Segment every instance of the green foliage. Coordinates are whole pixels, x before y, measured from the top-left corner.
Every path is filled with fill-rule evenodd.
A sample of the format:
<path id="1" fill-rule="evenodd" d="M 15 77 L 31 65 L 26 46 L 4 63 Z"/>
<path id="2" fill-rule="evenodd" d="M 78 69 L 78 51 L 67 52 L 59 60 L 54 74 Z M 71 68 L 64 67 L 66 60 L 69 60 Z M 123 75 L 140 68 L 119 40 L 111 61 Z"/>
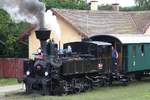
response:
<path id="1" fill-rule="evenodd" d="M 60 8 L 75 9 L 88 10 L 90 8 L 88 4 L 87 5 L 86 0 L 43 0 L 44 3 L 46 3 L 47 9 L 54 8 Z M 146 10 L 150 10 L 150 0 L 135 0 L 136 6 L 128 7 L 120 7 L 120 10 L 123 11 L 135 11 Z M 97 8 L 100 10 L 112 10 L 112 5 L 107 4 L 105 5 L 101 5 Z"/>
<path id="2" fill-rule="evenodd" d="M 119 7 L 120 11 L 136 11 L 145 10 L 143 9 L 138 6 L 124 7 L 120 7 L 122 6 Z M 111 11 L 112 9 L 112 5 L 106 4 L 107 5 L 103 5 L 105 4 L 101 5 L 97 8 L 100 10 L 107 10 Z"/>
<path id="3" fill-rule="evenodd" d="M 89 9 L 89 5 L 87 4 L 85 0 L 43 0 L 44 2 L 45 4 L 46 2 L 47 9 L 54 8 L 61 8 L 74 9 L 80 9 L 84 10 Z"/>
<path id="4" fill-rule="evenodd" d="M 17 79 L 15 78 L 7 78 L 3 79 L 5 78 L 0 78 L 0 86 L 11 85 L 18 84 L 17 81 Z"/>
<path id="5" fill-rule="evenodd" d="M 137 11 L 142 10 L 137 6 L 133 6 L 131 7 L 122 7 L 121 6 L 120 11 Z"/>
<path id="6" fill-rule="evenodd" d="M 98 9 L 101 10 L 112 10 L 112 5 L 107 4 L 105 5 L 103 4 L 99 6 Z"/>
<path id="7" fill-rule="evenodd" d="M 27 46 L 23 45 L 24 44 L 19 43 L 18 39 L 19 35 L 19 33 L 23 32 L 28 25 L 28 24 L 23 22 L 19 23 L 17 23 L 17 24 L 12 21 L 10 17 L 4 10 L 0 9 L 0 21 L 1 19 L 0 26 L 0 40 L 4 42 L 5 43 L 4 45 L 0 44 L 0 57 L 27 57 L 28 53 L 27 54 L 28 49 Z"/>
<path id="8" fill-rule="evenodd" d="M 135 0 L 136 5 L 138 6 L 138 10 L 150 10 L 150 0 Z"/>

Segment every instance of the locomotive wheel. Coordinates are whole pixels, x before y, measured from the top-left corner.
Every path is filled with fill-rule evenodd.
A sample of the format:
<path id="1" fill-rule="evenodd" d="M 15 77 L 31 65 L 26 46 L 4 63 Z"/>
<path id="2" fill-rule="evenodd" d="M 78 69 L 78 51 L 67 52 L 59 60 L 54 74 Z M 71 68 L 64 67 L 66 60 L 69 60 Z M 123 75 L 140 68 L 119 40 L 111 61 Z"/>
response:
<path id="1" fill-rule="evenodd" d="M 79 88 L 78 88 L 74 88 L 73 91 L 73 93 L 79 93 L 83 90 Z"/>
<path id="2" fill-rule="evenodd" d="M 83 92 L 89 89 L 88 81 L 86 79 L 82 79 L 84 80 L 83 83 L 83 91 L 82 89 Z"/>
<path id="3" fill-rule="evenodd" d="M 106 85 L 111 86 L 113 81 L 112 76 L 111 74 L 107 76 L 105 83 Z"/>
<path id="4" fill-rule="evenodd" d="M 53 95 L 57 95 L 61 96 L 61 95 L 65 94 L 64 83 L 60 81 L 56 80 L 55 81 L 53 80 L 54 83 L 52 83 L 52 93 Z"/>
<path id="5" fill-rule="evenodd" d="M 32 88 L 31 90 L 31 85 L 30 85 L 26 83 L 25 82 L 26 94 L 30 94 L 32 91 L 31 92 Z"/>
<path id="6" fill-rule="evenodd" d="M 55 86 L 54 90 L 53 91 L 53 95 L 57 95 L 60 96 L 64 94 L 65 94 L 64 87 L 62 86 Z"/>
<path id="7" fill-rule="evenodd" d="M 49 95 L 50 94 L 49 89 L 46 85 L 43 85 L 42 88 L 41 94 L 44 95 Z"/>
<path id="8" fill-rule="evenodd" d="M 99 81 L 99 86 L 102 87 L 103 87 L 105 83 L 104 80 L 105 79 L 101 79 L 100 83 Z"/>
<path id="9" fill-rule="evenodd" d="M 87 84 L 83 78 L 79 79 L 77 78 L 78 79 L 73 79 L 72 82 L 72 87 L 73 93 L 77 93 L 84 92 L 86 89 L 87 88 Z"/>
<path id="10" fill-rule="evenodd" d="M 85 91 L 89 89 L 92 89 L 93 87 L 92 81 L 85 79 L 84 78 L 83 87 L 83 91 Z"/>

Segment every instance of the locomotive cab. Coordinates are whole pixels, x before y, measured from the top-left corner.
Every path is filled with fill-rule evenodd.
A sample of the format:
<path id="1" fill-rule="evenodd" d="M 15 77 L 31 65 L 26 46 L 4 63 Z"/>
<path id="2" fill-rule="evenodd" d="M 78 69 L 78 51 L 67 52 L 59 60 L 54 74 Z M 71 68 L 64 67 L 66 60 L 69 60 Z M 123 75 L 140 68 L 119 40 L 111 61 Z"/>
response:
<path id="1" fill-rule="evenodd" d="M 63 63 L 63 74 L 69 75 L 67 74 L 72 74 L 79 73 L 77 74 L 92 73 L 96 73 L 101 72 L 101 73 L 105 71 L 109 71 L 110 68 L 109 67 L 111 54 L 110 54 L 111 49 L 111 45 L 110 43 L 94 41 L 85 41 L 81 42 L 73 42 L 64 44 L 64 48 L 65 52 L 68 48 L 68 46 L 70 46 L 72 51 L 71 54 L 67 55 L 67 54 L 65 55 L 71 58 L 66 60 Z M 107 58 L 109 59 L 106 59 Z"/>

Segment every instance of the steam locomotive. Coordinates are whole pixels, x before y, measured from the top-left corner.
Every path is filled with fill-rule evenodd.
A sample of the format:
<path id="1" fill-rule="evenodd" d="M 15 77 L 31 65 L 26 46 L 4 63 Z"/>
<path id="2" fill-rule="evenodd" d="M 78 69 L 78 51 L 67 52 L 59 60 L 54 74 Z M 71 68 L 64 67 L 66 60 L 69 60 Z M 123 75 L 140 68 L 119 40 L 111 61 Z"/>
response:
<path id="1" fill-rule="evenodd" d="M 50 31 L 48 30 L 41 30 L 43 29 L 36 31 L 36 37 L 40 40 L 41 48 L 42 53 L 37 53 L 34 60 L 26 60 L 24 63 L 24 74 L 25 76 L 23 80 L 25 84 L 26 88 L 26 93 L 39 92 L 44 95 L 56 95 L 69 94 L 82 92 L 96 87 L 99 86 L 107 85 L 111 85 L 113 80 L 116 80 L 121 82 L 125 84 L 129 81 L 127 76 L 121 73 L 113 73 L 112 70 L 111 52 L 111 48 L 112 44 L 110 43 L 97 41 L 93 41 L 87 40 L 80 42 L 72 42 L 64 44 L 64 52 L 62 53 L 57 52 L 57 45 L 52 42 L 48 43 L 46 42 L 48 38 L 49 40 L 50 35 Z"/>

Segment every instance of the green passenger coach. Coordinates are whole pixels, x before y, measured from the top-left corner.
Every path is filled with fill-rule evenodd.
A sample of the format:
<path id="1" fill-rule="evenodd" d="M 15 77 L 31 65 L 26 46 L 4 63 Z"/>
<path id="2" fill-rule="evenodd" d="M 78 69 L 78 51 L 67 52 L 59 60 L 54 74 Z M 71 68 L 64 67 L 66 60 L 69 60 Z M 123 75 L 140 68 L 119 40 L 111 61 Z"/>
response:
<path id="1" fill-rule="evenodd" d="M 149 62 L 150 58 L 150 43 L 146 43 L 142 42 L 144 43 L 140 42 L 142 43 L 138 43 L 128 44 L 124 45 L 124 50 L 125 48 L 124 53 L 124 55 L 125 59 L 123 60 L 127 63 L 124 64 L 124 68 L 125 67 L 127 72 L 140 71 L 149 70 L 150 68 L 150 60 Z"/>
<path id="2" fill-rule="evenodd" d="M 127 73 L 131 73 L 142 74 L 150 71 L 150 36 L 148 35 L 126 34 L 110 34 L 106 35 L 103 35 L 93 36 L 90 38 L 94 41 L 102 41 L 110 43 L 117 49 L 119 55 L 118 60 L 118 64 L 117 68 L 119 72 Z"/>

